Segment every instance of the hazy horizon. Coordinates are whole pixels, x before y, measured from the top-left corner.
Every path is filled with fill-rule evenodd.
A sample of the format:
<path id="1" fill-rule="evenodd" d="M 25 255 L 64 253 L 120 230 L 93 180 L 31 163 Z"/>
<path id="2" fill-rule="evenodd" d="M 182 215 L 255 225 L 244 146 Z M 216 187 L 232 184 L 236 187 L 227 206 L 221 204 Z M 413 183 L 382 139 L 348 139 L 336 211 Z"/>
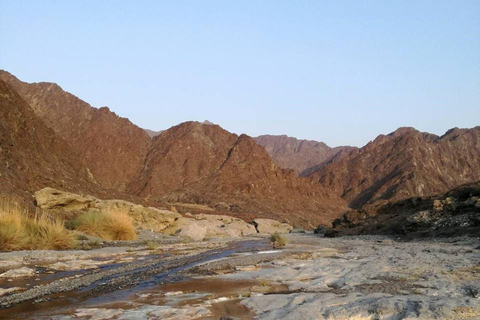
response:
<path id="1" fill-rule="evenodd" d="M 453 127 L 473 127 L 480 124 L 480 27 L 478 21 L 479 1 L 433 1 L 388 3 L 379 1 L 310 1 L 288 2 L 278 1 L 248 2 L 140 1 L 65 2 L 61 1 L 0 1 L 0 67 L 26 82 L 55 82 L 65 90 L 96 107 L 107 106 L 118 115 L 127 118 L 140 127 L 156 131 L 165 129 L 184 121 L 211 121 L 234 133 L 255 136 L 266 134 L 281 135 L 324 142 L 330 146 L 349 145 L 361 147 L 380 134 L 387 134 L 403 126 L 440 135 Z"/>

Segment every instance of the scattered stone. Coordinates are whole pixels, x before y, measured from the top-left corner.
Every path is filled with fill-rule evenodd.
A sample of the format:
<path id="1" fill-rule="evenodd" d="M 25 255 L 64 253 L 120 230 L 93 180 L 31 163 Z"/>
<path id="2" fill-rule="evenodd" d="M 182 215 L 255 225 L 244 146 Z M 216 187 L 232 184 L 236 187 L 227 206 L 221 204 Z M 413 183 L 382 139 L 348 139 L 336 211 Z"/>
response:
<path id="1" fill-rule="evenodd" d="M 76 318 L 77 317 L 87 317 L 91 320 L 101 320 L 110 319 L 120 315 L 124 313 L 124 310 L 120 309 L 116 309 L 94 308 L 85 308 L 83 309 L 77 309 L 75 313 Z"/>
<path id="2" fill-rule="evenodd" d="M 12 278 L 29 277 L 33 277 L 35 274 L 35 270 L 27 267 L 21 267 L 23 268 L 9 270 L 1 274 L 0 275 L 1 278 Z"/>
<path id="3" fill-rule="evenodd" d="M 9 288 L 0 288 L 0 296 L 3 296 L 9 293 L 23 290 L 25 289 L 18 287 L 11 287 Z"/>

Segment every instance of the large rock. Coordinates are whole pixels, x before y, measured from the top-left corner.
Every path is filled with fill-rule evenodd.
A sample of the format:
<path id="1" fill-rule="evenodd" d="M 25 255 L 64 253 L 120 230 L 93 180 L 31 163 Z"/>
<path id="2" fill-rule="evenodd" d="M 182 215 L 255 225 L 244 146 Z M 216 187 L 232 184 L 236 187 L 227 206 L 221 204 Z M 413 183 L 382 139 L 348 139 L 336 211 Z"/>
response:
<path id="1" fill-rule="evenodd" d="M 83 210 L 91 207 L 97 199 L 91 196 L 84 196 L 47 187 L 35 192 L 36 205 L 42 209 L 60 209 L 68 211 Z"/>
<path id="2" fill-rule="evenodd" d="M 194 216 L 196 223 L 200 223 L 206 226 L 207 230 L 207 237 L 220 237 L 224 236 L 235 237 L 240 237 L 249 235 L 257 233 L 255 227 L 238 218 L 236 218 L 224 215 L 215 215 L 199 214 Z"/>
<path id="3" fill-rule="evenodd" d="M 292 226 L 286 223 L 282 223 L 278 221 L 270 219 L 267 219 L 259 218 L 254 220 L 254 223 L 257 231 L 261 234 L 287 233 L 289 233 L 293 228 Z"/>

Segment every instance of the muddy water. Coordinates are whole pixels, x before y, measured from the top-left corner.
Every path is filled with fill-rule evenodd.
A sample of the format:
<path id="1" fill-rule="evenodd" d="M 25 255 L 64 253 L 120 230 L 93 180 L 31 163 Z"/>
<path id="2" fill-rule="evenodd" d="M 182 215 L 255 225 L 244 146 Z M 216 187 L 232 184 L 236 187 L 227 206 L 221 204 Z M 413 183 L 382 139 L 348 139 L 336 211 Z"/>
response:
<path id="1" fill-rule="evenodd" d="M 71 315 L 76 309 L 98 307 L 107 308 L 134 309 L 140 306 L 151 305 L 160 306 L 164 305 L 185 307 L 191 304 L 207 304 L 213 315 L 201 319 L 217 319 L 224 314 L 238 317 L 242 319 L 251 319 L 252 315 L 248 309 L 239 303 L 239 295 L 249 294 L 248 288 L 256 283 L 252 281 L 227 281 L 213 278 L 201 279 L 189 279 L 181 275 L 184 271 L 199 264 L 241 253 L 258 251 L 268 249 L 268 244 L 264 241 L 238 241 L 223 249 L 213 249 L 210 254 L 203 253 L 198 255 L 199 259 L 186 263 L 150 277 L 136 286 L 128 288 L 120 288 L 112 292 L 94 292 L 96 287 L 105 280 L 103 279 L 91 286 L 80 290 L 49 295 L 36 302 L 27 302 L 0 311 L 0 319 L 50 319 L 56 315 Z M 27 280 L 31 286 L 50 282 L 54 279 L 75 275 L 80 276 L 84 270 L 79 271 L 61 272 L 54 274 L 44 274 L 39 281 L 34 279 Z M 102 269 L 117 268 L 119 264 L 108 264 L 101 267 Z M 8 287 L 14 287 L 13 283 L 8 283 Z M 174 292 L 183 292 L 178 295 Z"/>

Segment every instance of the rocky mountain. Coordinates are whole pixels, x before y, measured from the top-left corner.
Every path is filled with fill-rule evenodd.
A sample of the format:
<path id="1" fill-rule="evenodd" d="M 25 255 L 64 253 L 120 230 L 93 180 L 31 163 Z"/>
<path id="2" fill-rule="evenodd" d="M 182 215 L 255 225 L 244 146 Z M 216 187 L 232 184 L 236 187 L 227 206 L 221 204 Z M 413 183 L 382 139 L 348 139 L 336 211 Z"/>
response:
<path id="1" fill-rule="evenodd" d="M 208 125 L 196 122 L 186 122 L 165 131 L 155 138 L 146 159 L 144 169 L 138 178 L 130 186 L 130 192 L 152 200 L 175 202 L 200 203 L 246 218 L 261 217 L 268 217 L 287 220 L 298 225 L 309 226 L 321 221 L 327 222 L 345 209 L 344 201 L 338 197 L 329 195 L 322 187 L 308 179 L 297 178 L 292 170 L 285 170 L 276 166 L 263 148 L 255 143 L 253 139 L 245 135 L 238 136 L 227 131 L 216 125 Z"/>
<path id="2" fill-rule="evenodd" d="M 480 180 L 480 126 L 470 129 L 451 129 L 441 136 L 420 132 L 412 128 L 401 128 L 387 135 L 381 135 L 362 148 L 354 150 L 342 159 L 335 161 L 312 172 L 308 175 L 325 187 L 345 199 L 351 208 L 359 208 L 368 203 L 380 200 L 394 201 L 416 196 L 425 196 L 444 192 L 463 184 Z"/>
<path id="3" fill-rule="evenodd" d="M 34 191 L 47 186 L 53 186 L 64 189 L 86 192 L 95 189 L 93 180 L 87 169 L 72 150 L 66 141 L 59 137 L 39 119 L 27 102 L 8 84 L 0 79 L 0 191 L 4 194 L 17 195 L 28 199 Z"/>
<path id="4" fill-rule="evenodd" d="M 24 156 L 22 152 L 32 152 L 26 142 L 16 146 L 11 153 L 15 163 L 39 158 L 38 167 L 28 164 L 29 172 L 19 165 L 6 180 L 15 188 L 26 191 L 30 194 L 38 187 L 53 187 L 69 191 L 83 190 L 80 186 L 97 187 L 103 192 L 89 192 L 94 195 L 108 198 L 141 199 L 141 202 L 165 207 L 178 202 L 193 204 L 212 212 L 219 211 L 249 219 L 260 217 L 283 219 L 295 224 L 312 227 L 319 223 L 328 223 L 346 209 L 345 201 L 337 196 L 331 196 L 319 185 L 308 179 L 297 178 L 292 171 L 281 169 L 274 164 L 265 150 L 246 135 L 237 136 L 210 122 L 187 122 L 164 131 L 151 139 L 144 130 L 117 116 L 107 108 L 94 108 L 52 83 L 25 83 L 6 72 L 1 72 L 0 76 L 9 83 L 4 85 L 17 95 L 12 104 L 23 103 L 29 111 L 29 117 L 42 124 L 45 137 L 57 141 L 55 147 L 61 149 L 49 152 L 50 145 L 44 141 L 38 141 L 39 147 L 46 147 L 42 156 Z M 56 172 L 51 174 L 53 163 L 71 160 L 75 162 L 64 169 L 60 166 Z M 11 139 L 18 140 L 19 131 L 9 131 Z M 29 122 L 24 130 L 36 130 L 37 124 L 31 128 Z M 1 118 L 10 121 L 11 114 L 3 114 Z M 13 173 L 18 171 L 18 178 L 14 178 Z M 190 206 L 192 213 L 198 208 Z M 23 138 L 29 136 L 21 132 Z"/>
<path id="5" fill-rule="evenodd" d="M 297 175 L 304 176 L 308 175 L 312 167 L 318 167 L 335 157 L 344 156 L 350 151 L 357 148 L 345 146 L 332 148 L 322 142 L 307 140 L 301 140 L 283 135 L 262 135 L 254 138 L 257 143 L 265 148 L 268 153 L 277 165 L 283 168 L 289 168 L 294 170 Z"/>
<path id="6" fill-rule="evenodd" d="M 37 116 L 61 138 L 68 142 L 72 148 L 82 160 L 99 183 L 106 188 L 114 188 L 121 191 L 125 190 L 126 185 L 136 176 L 141 169 L 151 141 L 145 131 L 131 123 L 128 119 L 119 117 L 106 107 L 97 109 L 73 95 L 65 91 L 57 84 L 44 82 L 28 84 L 19 80 L 8 72 L 0 70 L 0 78 L 10 84 L 31 107 Z"/>

